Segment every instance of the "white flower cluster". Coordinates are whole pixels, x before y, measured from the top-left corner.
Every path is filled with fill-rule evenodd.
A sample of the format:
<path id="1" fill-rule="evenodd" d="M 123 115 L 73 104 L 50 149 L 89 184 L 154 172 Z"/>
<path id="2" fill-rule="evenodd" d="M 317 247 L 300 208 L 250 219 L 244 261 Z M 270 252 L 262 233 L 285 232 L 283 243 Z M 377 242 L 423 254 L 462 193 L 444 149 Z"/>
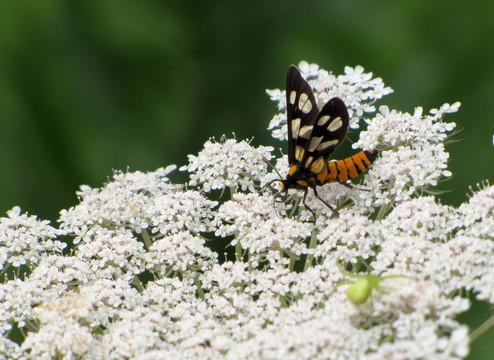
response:
<path id="1" fill-rule="evenodd" d="M 381 154 L 364 178 L 367 191 L 331 183 L 318 188 L 319 195 L 338 210 L 337 216 L 309 192 L 306 203 L 318 214 L 316 223 L 301 202 L 303 191 L 291 190 L 286 200 L 261 185 L 279 177 L 266 167 L 273 148 L 261 146 L 257 148 L 244 141 L 207 142 L 203 150 L 181 169 L 190 172 L 189 186 L 171 184 L 169 176 L 173 166 L 148 173 L 116 172 L 112 180 L 98 190 L 84 185 L 79 193 L 80 204 L 60 212 L 59 229 L 13 208 L 0 222 L 0 256 L 5 281 L 0 283 L 0 358 L 24 359 L 300 359 L 465 359 L 471 343 L 467 327 L 455 319 L 470 307 L 469 294 L 475 294 L 478 299 L 494 305 L 494 186 L 485 183 L 460 207 L 442 205 L 434 196 L 422 196 L 442 177 L 449 176 L 444 141 L 454 125 L 442 122 L 443 115 L 457 110 L 456 103 L 422 116 L 420 109 L 411 115 L 382 107 L 362 134 L 356 147 L 377 148 Z M 300 65 L 303 74 L 310 77 L 314 88 L 329 93 L 320 97 L 321 101 L 336 94 L 352 105 L 354 117 L 364 114 L 372 102 L 390 91 L 359 67 L 338 78 L 307 63 Z M 288 169 L 286 156 L 275 161 L 283 175 Z M 371 275 L 381 281 L 378 287 L 365 288 Z M 230 196 L 221 199 L 212 190 L 229 190 Z M 71 245 L 64 255 L 64 240 Z"/>
<path id="2" fill-rule="evenodd" d="M 18 268 L 24 265 L 32 266 L 38 263 L 44 252 L 51 253 L 61 253 L 66 246 L 66 244 L 55 239 L 64 232 L 49 225 L 50 221 L 39 221 L 36 216 L 30 216 L 21 213 L 20 207 L 15 207 L 6 213 L 8 217 L 0 218 L 0 270 L 3 274 L 11 266 Z"/>
<path id="3" fill-rule="evenodd" d="M 204 197 L 197 191 L 184 191 L 184 186 L 169 184 L 167 175 L 176 168 L 173 164 L 165 169 L 159 169 L 152 173 L 145 174 L 140 172 L 128 173 L 117 172 L 114 177 L 114 181 L 101 189 L 93 189 L 88 186 L 82 186 L 78 194 L 81 200 L 81 204 L 67 210 L 62 210 L 60 219 L 61 228 L 77 235 L 75 242 L 77 243 L 82 240 L 93 241 L 94 231 L 102 227 L 106 229 L 127 229 L 140 233 L 146 230 L 154 235 L 158 234 L 165 235 L 183 230 L 187 230 L 193 233 L 204 232 L 208 231 L 209 220 L 212 216 L 212 209 L 217 203 Z M 149 207 L 150 202 L 153 206 Z"/>
<path id="4" fill-rule="evenodd" d="M 262 146 L 258 148 L 254 148 L 246 141 L 237 142 L 235 139 L 229 139 L 224 142 L 217 142 L 210 140 L 205 143 L 204 148 L 197 156 L 189 155 L 189 164 L 180 168 L 181 171 L 187 171 L 191 173 L 189 184 L 193 186 L 200 184 L 203 191 L 208 192 L 215 190 L 220 190 L 229 189 L 234 192 L 238 189 L 244 191 L 248 190 L 252 192 L 255 191 L 255 183 L 262 175 L 266 174 L 268 165 L 265 160 L 271 160 L 273 148 Z"/>
<path id="5" fill-rule="evenodd" d="M 366 180 L 366 185 L 372 191 L 360 193 L 359 201 L 366 205 L 371 204 L 375 207 L 410 199 L 412 195 L 426 191 L 430 186 L 436 186 L 441 178 L 451 176 L 452 172 L 446 169 L 449 156 L 445 149 L 445 141 L 448 135 L 455 127 L 455 123 L 447 123 L 442 121 L 445 114 L 456 112 L 461 104 L 457 102 L 452 105 L 444 104 L 439 110 L 435 109 L 430 110 L 431 115 L 422 115 L 422 108 L 418 107 L 413 114 L 404 113 L 394 110 L 389 110 L 385 105 L 379 108 L 380 112 L 369 122 L 367 130 L 360 133 L 360 140 L 353 144 L 353 148 L 380 150 L 380 158 L 372 167 Z"/>
<path id="6" fill-rule="evenodd" d="M 290 257 L 283 257 L 283 253 L 293 256 L 299 256 L 307 252 L 307 247 L 303 240 L 311 235 L 311 228 L 309 224 L 286 218 L 279 218 L 273 207 L 273 198 L 269 196 L 260 196 L 256 194 L 246 194 L 238 193 L 233 196 L 233 201 L 225 202 L 218 211 L 219 220 L 215 235 L 222 237 L 235 235 L 235 239 L 231 243 L 232 247 L 239 244 L 241 248 L 249 253 L 249 260 L 256 268 L 262 261 L 273 261 L 288 264 Z"/>

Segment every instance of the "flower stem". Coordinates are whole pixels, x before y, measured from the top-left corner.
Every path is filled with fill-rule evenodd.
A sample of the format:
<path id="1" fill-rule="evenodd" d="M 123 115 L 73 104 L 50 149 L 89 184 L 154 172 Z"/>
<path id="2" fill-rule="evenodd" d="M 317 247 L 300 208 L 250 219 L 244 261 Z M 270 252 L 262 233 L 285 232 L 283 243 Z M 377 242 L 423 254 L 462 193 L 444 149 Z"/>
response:
<path id="1" fill-rule="evenodd" d="M 488 330 L 494 325 L 494 315 L 493 315 L 489 318 L 482 324 L 476 329 L 470 333 L 470 339 L 472 343 L 475 340 Z"/>
<path id="2" fill-rule="evenodd" d="M 236 245 L 235 246 L 235 252 L 236 260 L 239 261 L 243 261 L 242 247 L 241 246 L 240 241 L 237 241 Z"/>
<path id="3" fill-rule="evenodd" d="M 316 237 L 317 233 L 315 229 L 312 232 L 310 243 L 308 248 L 311 249 L 315 248 L 317 242 Z M 313 254 L 308 254 L 305 262 L 304 269 L 304 273 L 312 264 L 312 263 L 314 256 Z"/>
<path id="4" fill-rule="evenodd" d="M 142 232 L 142 238 L 146 248 L 147 249 L 149 250 L 151 246 L 152 243 L 151 238 L 147 230 L 148 229 L 143 229 Z"/>

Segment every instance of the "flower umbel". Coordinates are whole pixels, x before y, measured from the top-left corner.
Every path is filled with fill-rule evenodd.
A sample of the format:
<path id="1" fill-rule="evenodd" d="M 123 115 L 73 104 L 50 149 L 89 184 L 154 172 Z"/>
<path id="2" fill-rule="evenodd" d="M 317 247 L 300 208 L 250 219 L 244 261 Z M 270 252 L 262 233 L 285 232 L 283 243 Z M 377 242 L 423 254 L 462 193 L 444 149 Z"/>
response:
<path id="1" fill-rule="evenodd" d="M 319 196 L 338 209 L 338 217 L 308 192 L 307 203 L 317 214 L 317 224 L 301 203 L 303 192 L 292 188 L 286 200 L 265 184 L 280 177 L 267 166 L 270 159 L 284 177 L 289 169 L 286 157 L 274 155 L 274 148 L 231 139 L 218 142 L 211 140 L 180 169 L 191 174 L 188 184 L 173 184 L 170 179 L 173 166 L 151 172 L 116 172 L 110 181 L 98 190 L 84 185 L 78 193 L 80 204 L 60 212 L 59 227 L 23 213 L 17 206 L 0 219 L 0 256 L 4 280 L 0 285 L 1 358 L 178 359 L 373 359 L 396 358 L 419 359 L 463 359 L 468 355 L 470 340 L 467 327 L 455 318 L 470 307 L 469 294 L 474 293 L 479 300 L 494 304 L 494 188 L 486 182 L 459 208 L 442 204 L 434 195 L 434 185 L 452 175 L 447 166 L 449 155 L 444 145 L 455 124 L 444 121 L 446 115 L 457 111 L 460 103 L 447 104 L 426 113 L 418 106 L 412 115 L 373 104 L 393 91 L 361 67 L 346 68 L 344 74 L 337 76 L 303 61 L 298 67 L 311 86 L 320 105 L 336 95 L 348 105 L 352 128 L 363 128 L 354 149 L 379 149 L 379 157 L 353 189 L 334 182 L 318 187 Z M 275 139 L 286 140 L 285 93 L 281 90 L 268 91 L 279 111 L 269 125 Z M 348 276 L 358 277 L 349 296 L 338 285 Z M 352 274 L 339 271 L 338 264 L 352 270 Z M 72 245 L 65 251 L 65 240 Z"/>

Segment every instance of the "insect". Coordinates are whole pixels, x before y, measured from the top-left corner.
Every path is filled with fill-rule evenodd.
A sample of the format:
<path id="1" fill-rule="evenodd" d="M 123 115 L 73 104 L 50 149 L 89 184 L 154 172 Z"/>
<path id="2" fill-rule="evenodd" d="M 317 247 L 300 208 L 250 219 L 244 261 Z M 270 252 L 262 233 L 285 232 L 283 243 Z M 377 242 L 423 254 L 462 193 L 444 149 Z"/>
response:
<path id="1" fill-rule="evenodd" d="M 315 196 L 336 214 L 336 210 L 332 207 L 318 195 L 316 187 L 332 182 L 338 182 L 345 186 L 350 187 L 345 181 L 356 177 L 369 168 L 378 155 L 377 150 L 365 150 L 342 160 L 329 160 L 329 157 L 336 147 L 342 143 L 346 136 L 349 125 L 349 115 L 345 104 L 338 96 L 331 99 L 319 110 L 313 91 L 307 81 L 303 79 L 298 69 L 294 66 L 290 66 L 287 73 L 286 97 L 287 111 L 288 141 L 288 152 L 289 170 L 286 179 L 280 180 L 273 180 L 281 182 L 282 191 L 286 192 L 292 188 L 304 190 L 303 204 L 312 213 L 315 222 L 315 212 L 305 203 L 309 188 L 313 189 Z"/>
<path id="2" fill-rule="evenodd" d="M 410 278 L 405 275 L 392 275 L 381 277 L 371 274 L 361 274 L 351 273 L 343 269 L 343 268 L 339 262 L 337 262 L 337 266 L 342 274 L 358 280 L 350 281 L 344 281 L 336 284 L 336 288 L 342 285 L 351 284 L 347 290 L 347 295 L 350 301 L 351 301 L 356 305 L 361 305 L 365 303 L 368 298 L 372 296 L 372 291 L 375 290 L 382 293 L 386 292 L 386 289 L 379 284 L 383 281 L 392 278 Z"/>

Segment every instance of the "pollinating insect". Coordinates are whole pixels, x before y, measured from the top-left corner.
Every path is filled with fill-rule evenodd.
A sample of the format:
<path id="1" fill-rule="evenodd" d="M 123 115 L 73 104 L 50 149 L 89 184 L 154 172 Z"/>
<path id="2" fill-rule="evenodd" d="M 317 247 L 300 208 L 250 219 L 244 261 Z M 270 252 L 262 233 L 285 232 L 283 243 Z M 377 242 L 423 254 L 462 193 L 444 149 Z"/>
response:
<path id="1" fill-rule="evenodd" d="M 295 66 L 290 66 L 287 73 L 286 97 L 287 111 L 288 143 L 288 152 L 289 170 L 286 179 L 280 180 L 282 189 L 285 193 L 292 188 L 304 190 L 303 204 L 312 213 L 315 220 L 315 213 L 306 203 L 307 194 L 309 188 L 313 189 L 315 196 L 329 208 L 335 212 L 337 211 L 317 194 L 317 187 L 332 182 L 338 182 L 345 186 L 352 187 L 346 181 L 356 177 L 367 170 L 375 159 L 378 153 L 376 150 L 365 150 L 342 160 L 328 160 L 331 154 L 337 146 L 341 144 L 347 135 L 349 124 L 349 115 L 345 104 L 338 96 L 331 99 L 319 110 L 312 89 Z"/>

